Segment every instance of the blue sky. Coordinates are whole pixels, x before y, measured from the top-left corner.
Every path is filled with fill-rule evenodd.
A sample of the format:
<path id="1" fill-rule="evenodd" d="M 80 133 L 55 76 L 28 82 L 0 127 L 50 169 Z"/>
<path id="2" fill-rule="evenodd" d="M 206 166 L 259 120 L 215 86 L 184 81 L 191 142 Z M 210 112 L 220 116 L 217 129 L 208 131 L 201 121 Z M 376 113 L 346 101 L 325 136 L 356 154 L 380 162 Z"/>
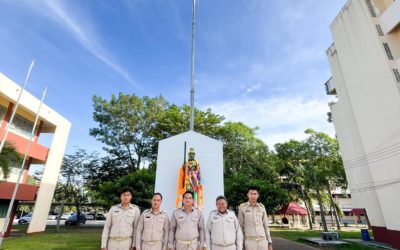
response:
<path id="1" fill-rule="evenodd" d="M 152 96 L 162 94 L 168 101 L 178 104 L 189 103 L 191 27 L 191 0 L 130 0 L 46 1 L 0 0 L 0 71 L 17 83 L 22 83 L 32 58 L 36 61 L 27 90 L 39 98 L 44 87 L 48 86 L 47 104 L 73 123 L 67 150 L 68 154 L 74 151 L 74 146 L 100 151 L 102 145 L 88 134 L 89 128 L 96 126 L 92 119 L 92 96 L 97 94 L 108 99 L 112 93 L 121 92 Z M 226 120 L 241 121 L 253 127 L 259 126 L 258 136 L 271 146 L 277 142 L 304 138 L 304 130 L 309 127 L 334 135 L 333 125 L 326 122 L 330 97 L 325 96 L 323 83 L 331 76 L 325 52 L 332 42 L 329 25 L 344 4 L 346 0 L 281 0 L 277 1 L 257 0 L 199 0 L 197 16 L 198 22 L 196 46 L 196 107 L 203 109 L 211 107 L 214 112 L 225 116 Z"/>

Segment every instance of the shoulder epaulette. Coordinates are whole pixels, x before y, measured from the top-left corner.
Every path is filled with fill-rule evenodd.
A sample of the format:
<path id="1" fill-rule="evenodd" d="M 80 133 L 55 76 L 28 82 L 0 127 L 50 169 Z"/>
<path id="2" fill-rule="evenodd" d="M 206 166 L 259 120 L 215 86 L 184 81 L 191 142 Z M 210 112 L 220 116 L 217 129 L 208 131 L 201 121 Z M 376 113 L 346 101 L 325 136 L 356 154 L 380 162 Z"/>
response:
<path id="1" fill-rule="evenodd" d="M 164 210 L 160 210 L 161 213 L 167 214 L 168 213 Z"/>
<path id="2" fill-rule="evenodd" d="M 246 202 L 242 203 L 241 203 L 239 207 L 242 207 L 248 203 Z"/>
<path id="3" fill-rule="evenodd" d="M 265 206 L 261 203 L 257 203 L 261 206 L 259 207 L 265 208 Z"/>
<path id="4" fill-rule="evenodd" d="M 142 212 L 144 213 L 151 212 L 151 209 L 147 209 Z"/>

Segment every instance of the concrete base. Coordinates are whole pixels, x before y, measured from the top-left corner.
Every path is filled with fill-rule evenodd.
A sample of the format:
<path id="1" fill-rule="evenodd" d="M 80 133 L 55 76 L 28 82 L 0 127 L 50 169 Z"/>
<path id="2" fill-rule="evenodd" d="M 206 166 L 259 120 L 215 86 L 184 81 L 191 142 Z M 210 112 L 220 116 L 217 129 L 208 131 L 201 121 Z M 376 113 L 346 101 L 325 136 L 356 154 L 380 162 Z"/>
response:
<path id="1" fill-rule="evenodd" d="M 373 247 L 381 249 L 383 249 L 396 250 L 389 245 L 384 243 L 383 243 L 371 240 L 372 241 L 366 241 L 359 239 L 345 239 L 343 240 L 348 242 L 355 243 L 362 245 Z"/>
<path id="2" fill-rule="evenodd" d="M 336 246 L 349 244 L 349 243 L 344 241 L 338 240 L 323 240 L 322 238 L 318 237 L 302 237 L 300 238 L 306 241 L 311 243 L 316 244 L 319 246 Z"/>

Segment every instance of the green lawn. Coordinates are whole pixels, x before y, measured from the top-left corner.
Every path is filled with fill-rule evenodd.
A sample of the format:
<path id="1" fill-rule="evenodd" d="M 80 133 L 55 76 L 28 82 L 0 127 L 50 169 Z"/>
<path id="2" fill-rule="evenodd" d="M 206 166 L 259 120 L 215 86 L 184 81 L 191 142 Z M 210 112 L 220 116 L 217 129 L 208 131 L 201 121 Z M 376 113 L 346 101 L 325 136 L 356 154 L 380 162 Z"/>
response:
<path id="1" fill-rule="evenodd" d="M 91 228 L 87 227 L 78 227 L 72 226 L 68 227 L 62 226 L 60 233 L 55 233 L 55 226 L 47 226 L 45 233 L 35 234 L 36 235 L 25 236 L 24 232 L 26 232 L 27 226 L 18 226 L 13 226 L 13 237 L 5 240 L 3 245 L 3 249 L 22 250 L 50 250 L 83 249 L 100 249 L 100 240 L 102 228 L 96 227 Z M 271 234 L 275 237 L 279 237 L 303 243 L 305 242 L 300 239 L 302 237 L 320 237 L 320 231 L 310 231 L 292 230 L 277 228 L 271 228 Z M 326 249 L 349 250 L 362 250 L 375 249 L 355 244 L 349 244 L 351 245 L 334 248 L 323 248 Z M 339 238 L 360 238 L 360 231 L 355 232 L 339 232 Z"/>
<path id="2" fill-rule="evenodd" d="M 73 226 L 65 227 L 61 227 L 60 233 L 55 233 L 55 226 L 47 226 L 45 233 L 36 234 L 27 236 L 16 236 L 5 240 L 3 244 L 3 249 L 24 250 L 56 250 L 87 249 L 85 250 L 94 249 L 99 250 L 101 242 L 100 237 L 102 229 L 100 228 L 81 228 Z M 26 232 L 26 226 L 14 226 L 13 231 L 14 235 L 18 234 L 21 232 Z"/>

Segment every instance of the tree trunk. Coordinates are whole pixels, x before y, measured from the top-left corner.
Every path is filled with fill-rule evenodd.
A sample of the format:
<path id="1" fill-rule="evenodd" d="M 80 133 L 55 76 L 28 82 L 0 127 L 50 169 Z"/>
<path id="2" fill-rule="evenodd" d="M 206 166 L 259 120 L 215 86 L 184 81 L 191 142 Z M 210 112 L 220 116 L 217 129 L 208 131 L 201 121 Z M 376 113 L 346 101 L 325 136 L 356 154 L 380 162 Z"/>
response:
<path id="1" fill-rule="evenodd" d="M 302 187 L 301 189 L 303 198 L 303 202 L 304 201 L 307 212 L 309 226 L 310 230 L 313 230 L 313 221 L 311 215 L 311 211 L 309 207 L 308 201 L 306 200 L 308 200 L 308 196 L 306 192 L 305 193 Z"/>
<path id="2" fill-rule="evenodd" d="M 79 226 L 80 222 L 80 211 L 79 206 L 79 202 L 78 200 L 75 204 L 77 212 L 77 224 L 75 225 Z"/>
<path id="3" fill-rule="evenodd" d="M 57 221 L 56 232 L 59 232 L 60 226 L 60 222 L 62 214 L 63 216 L 64 206 L 64 200 L 61 202 L 60 211 L 57 217 Z"/>
<path id="4" fill-rule="evenodd" d="M 331 212 L 333 209 L 334 216 L 336 221 L 337 229 L 340 230 L 341 230 L 340 220 L 339 219 L 338 214 L 336 210 L 336 207 L 334 203 L 331 191 L 331 189 L 329 181 L 328 182 L 328 186 L 327 186 L 329 197 L 331 209 Z"/>
<path id="5" fill-rule="evenodd" d="M 320 213 L 323 229 L 324 232 L 327 232 L 328 230 L 326 223 L 325 215 L 323 206 L 322 199 L 320 193 L 319 186 L 319 182 L 317 181 L 315 172 L 313 163 L 311 161 L 311 167 L 312 175 L 316 190 L 317 194 L 317 198 L 319 205 L 320 209 Z"/>

